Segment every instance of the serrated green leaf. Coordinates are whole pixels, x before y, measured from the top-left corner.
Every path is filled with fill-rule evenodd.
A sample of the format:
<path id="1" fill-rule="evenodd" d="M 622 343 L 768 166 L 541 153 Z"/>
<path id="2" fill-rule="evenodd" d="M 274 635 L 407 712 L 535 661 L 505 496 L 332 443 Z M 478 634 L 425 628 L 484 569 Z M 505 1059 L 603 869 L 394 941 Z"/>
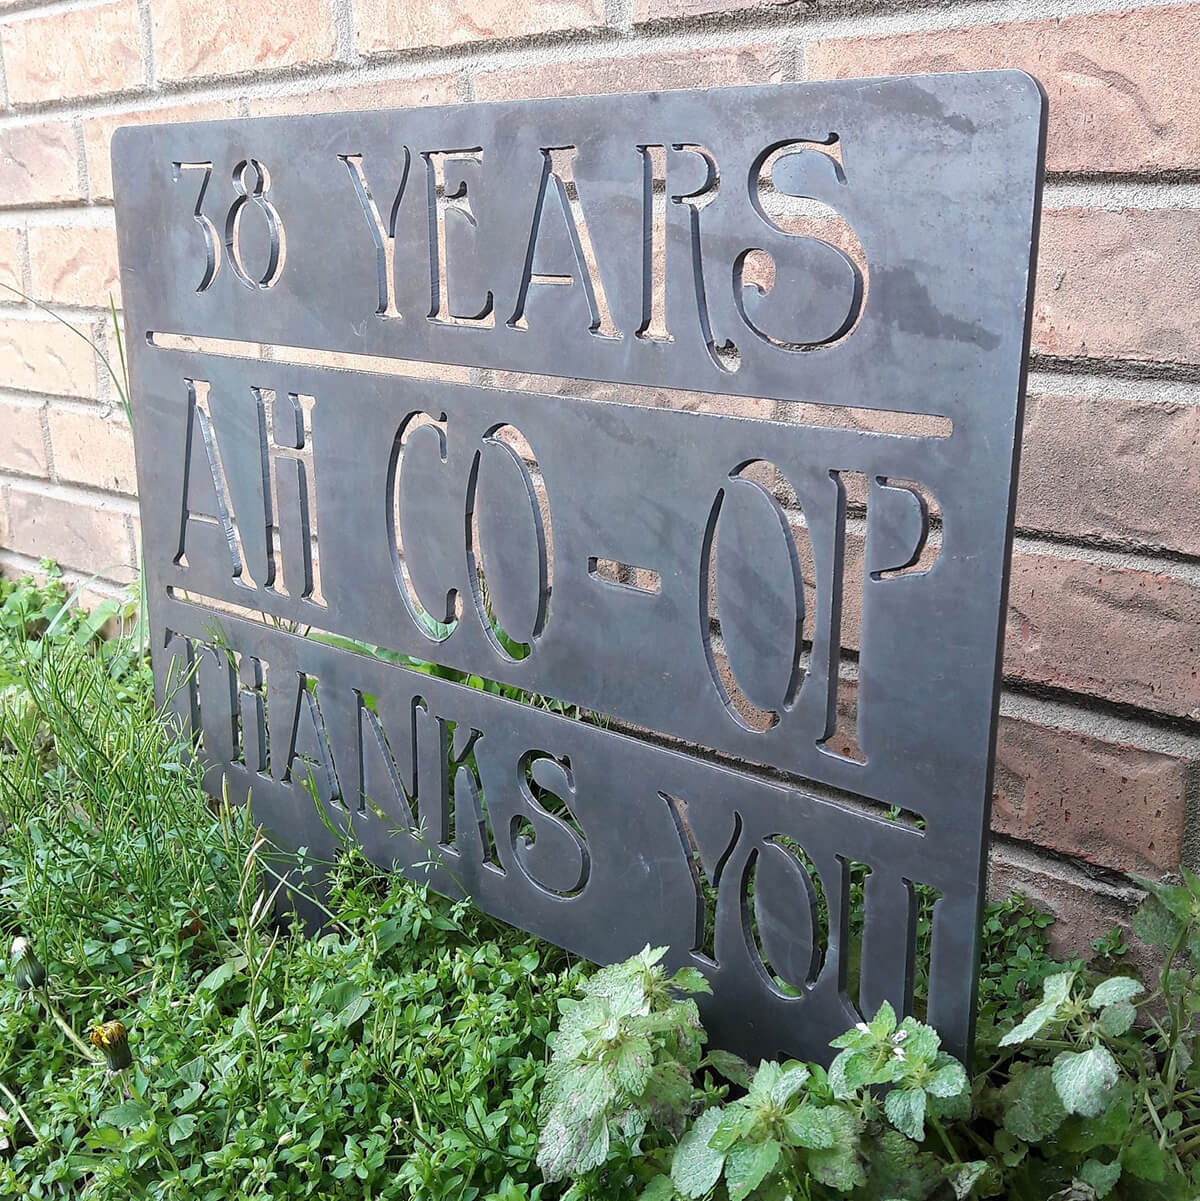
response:
<path id="1" fill-rule="evenodd" d="M 836 1146 L 830 1150 L 810 1151 L 807 1157 L 807 1166 L 812 1176 L 821 1183 L 842 1193 L 847 1193 L 866 1184 L 866 1175 L 853 1147 Z"/>
<path id="2" fill-rule="evenodd" d="M 747 1130 L 753 1125 L 754 1117 L 753 1112 L 743 1105 L 735 1104 L 722 1111 L 717 1111 L 719 1119 L 714 1125 L 709 1144 L 714 1149 L 724 1154 L 741 1138 L 743 1130 Z"/>
<path id="3" fill-rule="evenodd" d="M 1081 1179 L 1095 1190 L 1096 1196 L 1102 1201 L 1114 1188 L 1121 1174 L 1122 1168 L 1120 1159 L 1106 1165 L 1095 1159 L 1088 1159 L 1082 1166 L 1079 1174 Z"/>
<path id="4" fill-rule="evenodd" d="M 868 1023 L 868 1027 L 871 1033 L 877 1040 L 888 1037 L 896 1030 L 897 1022 L 895 1011 L 889 1002 L 885 1000 L 880 1006 L 874 1017 Z"/>
<path id="5" fill-rule="evenodd" d="M 650 1181 L 640 1195 L 639 1201 L 671 1201 L 676 1195 L 675 1187 L 670 1177 L 663 1175 L 658 1175 Z"/>
<path id="6" fill-rule="evenodd" d="M 720 1108 L 711 1108 L 702 1113 L 676 1146 L 671 1165 L 671 1178 L 675 1187 L 683 1197 L 691 1199 L 702 1197 L 714 1187 L 720 1177 L 725 1160 L 725 1152 L 714 1149 L 709 1143 L 724 1115 Z"/>
<path id="7" fill-rule="evenodd" d="M 668 980 L 669 985 L 677 991 L 689 994 L 712 994 L 712 988 L 708 979 L 699 969 L 692 967 L 683 967 Z"/>
<path id="8" fill-rule="evenodd" d="M 1164 1181 L 1169 1154 L 1160 1147 L 1157 1140 L 1147 1133 L 1141 1133 L 1135 1137 L 1122 1154 L 1121 1159 L 1123 1169 L 1132 1175 L 1151 1182 L 1158 1183 Z"/>
<path id="9" fill-rule="evenodd" d="M 922 1088 L 896 1088 L 887 1094 L 884 1107 L 886 1115 L 894 1127 L 918 1143 L 924 1139 L 924 1122 L 926 1106 L 926 1095 Z"/>
<path id="10" fill-rule="evenodd" d="M 1040 1066 L 1016 1075 L 1004 1088 L 1001 1095 L 1004 1106 L 1003 1127 L 1014 1137 L 1026 1143 L 1037 1144 L 1055 1132 L 1066 1118 L 1067 1112 L 1058 1095 L 1049 1066 Z"/>
<path id="11" fill-rule="evenodd" d="M 1097 1009 L 1122 1001 L 1128 1001 L 1144 992 L 1144 985 L 1138 980 L 1127 977 L 1112 977 L 1105 980 L 1095 988 L 1087 1002 L 1090 1008 Z"/>
<path id="12" fill-rule="evenodd" d="M 1134 933 L 1144 942 L 1151 946 L 1168 947 L 1174 945 L 1184 925 L 1155 896 L 1150 896 L 1139 907 L 1134 915 L 1132 923 Z"/>
<path id="13" fill-rule="evenodd" d="M 892 1043 L 903 1050 L 907 1062 L 911 1064 L 922 1063 L 933 1063 L 937 1056 L 940 1048 L 940 1037 L 933 1028 L 908 1016 L 892 1037 Z"/>
<path id="14" fill-rule="evenodd" d="M 811 1104 L 804 1104 L 793 1110 L 784 1117 L 783 1122 L 790 1143 L 795 1146 L 816 1150 L 830 1149 L 835 1145 L 837 1130 L 829 1115 L 835 1111 L 830 1108 L 819 1108 Z"/>
<path id="15" fill-rule="evenodd" d="M 780 1108 L 785 1107 L 792 1098 L 803 1089 L 810 1076 L 809 1070 L 803 1063 L 791 1063 L 785 1066 L 779 1077 L 772 1087 L 770 1093 L 770 1097 L 773 1104 Z"/>
<path id="16" fill-rule="evenodd" d="M 977 1183 L 982 1180 L 988 1170 L 989 1165 L 987 1160 L 965 1162 L 955 1168 L 950 1178 L 950 1183 L 957 1201 L 963 1201 L 970 1196 Z"/>
<path id="17" fill-rule="evenodd" d="M 1002 1047 L 1021 1043 L 1037 1035 L 1044 1026 L 1057 1018 L 1059 1007 L 1067 1000 L 1074 977 L 1074 972 L 1056 974 L 1047 978 L 1043 986 L 1043 997 L 1041 1002 L 1013 1029 L 1004 1035 L 1000 1042 Z"/>
<path id="18" fill-rule="evenodd" d="M 615 1070 L 617 1086 L 625 1093 L 635 1097 L 641 1094 L 649 1080 L 654 1064 L 654 1055 L 648 1039 L 636 1037 L 628 1040 L 621 1044 L 617 1051 L 615 1059 Z"/>
<path id="19" fill-rule="evenodd" d="M 1109 1051 L 1102 1047 L 1095 1047 L 1083 1052 L 1062 1052 L 1056 1058 L 1051 1069 L 1055 1087 L 1066 1110 L 1088 1117 L 1096 1117 L 1104 1111 L 1120 1075 L 1118 1066 Z"/>
<path id="20" fill-rule="evenodd" d="M 1122 1036 L 1132 1027 L 1136 1019 L 1136 1009 L 1128 1000 L 1121 1000 L 1105 1007 L 1099 1015 L 1098 1026 L 1102 1033 L 1108 1037 L 1114 1038 Z"/>
<path id="21" fill-rule="evenodd" d="M 933 1096 L 944 1099 L 958 1095 L 968 1089 L 968 1079 L 962 1064 L 952 1059 L 937 1069 L 924 1086 L 925 1090 Z"/>
<path id="22" fill-rule="evenodd" d="M 715 1048 L 707 1054 L 705 1062 L 714 1068 L 727 1079 L 744 1088 L 748 1088 L 751 1080 L 753 1070 L 745 1060 L 735 1054 Z"/>
<path id="23" fill-rule="evenodd" d="M 725 1177 L 730 1201 L 741 1201 L 759 1186 L 763 1180 L 774 1168 L 779 1159 L 780 1145 L 775 1139 L 768 1139 L 763 1142 L 735 1147 L 727 1156 L 725 1164 Z"/>
<path id="24" fill-rule="evenodd" d="M 765 1102 L 769 1101 L 772 1091 L 782 1074 L 782 1069 L 776 1061 L 764 1061 L 759 1066 L 753 1077 L 748 1093 L 748 1100 Z"/>

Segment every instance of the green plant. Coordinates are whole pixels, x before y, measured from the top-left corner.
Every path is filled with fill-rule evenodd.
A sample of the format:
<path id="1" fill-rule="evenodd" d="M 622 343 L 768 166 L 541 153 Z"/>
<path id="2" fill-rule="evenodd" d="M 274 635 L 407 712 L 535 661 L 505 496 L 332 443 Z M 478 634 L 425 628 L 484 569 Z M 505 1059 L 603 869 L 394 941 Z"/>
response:
<path id="1" fill-rule="evenodd" d="M 550 1042 L 552 1054 L 539 1114 L 540 1136 L 538 1163 L 550 1183 L 571 1175 L 585 1179 L 572 1193 L 588 1198 L 601 1183 L 623 1184 L 629 1176 L 628 1161 L 664 1144 L 654 1136 L 680 1136 L 693 1101 L 692 1074 L 699 1068 L 705 1036 L 695 1002 L 687 994 L 710 991 L 706 980 L 697 969 L 683 969 L 668 978 L 660 962 L 667 949 L 647 947 L 640 955 L 599 971 L 583 985 L 582 999 L 560 1001 L 561 1022 Z M 587 1180 L 600 1167 L 604 1172 Z"/>
<path id="2" fill-rule="evenodd" d="M 0 931 L 26 940 L 0 982 L 0 1136 L 10 1147 L 0 1159 L 0 1196 L 244 1199 L 331 1196 L 524 1199 L 549 1198 L 536 1167 L 536 1113 L 546 1070 L 545 1041 L 557 1016 L 557 1001 L 575 990 L 586 969 L 558 950 L 375 869 L 353 854 L 333 865 L 321 902 L 332 917 L 318 938 L 277 919 L 280 871 L 287 867 L 305 891 L 305 866 L 270 853 L 244 810 L 208 802 L 198 769 L 155 714 L 148 674 L 114 677 L 110 652 L 51 637 L 33 655 L 25 626 L 12 634 L 16 682 L 0 700 Z M 62 1024 L 31 991 L 30 949 L 47 974 L 39 985 Z M 108 1071 L 100 1052 L 119 1052 Z"/>

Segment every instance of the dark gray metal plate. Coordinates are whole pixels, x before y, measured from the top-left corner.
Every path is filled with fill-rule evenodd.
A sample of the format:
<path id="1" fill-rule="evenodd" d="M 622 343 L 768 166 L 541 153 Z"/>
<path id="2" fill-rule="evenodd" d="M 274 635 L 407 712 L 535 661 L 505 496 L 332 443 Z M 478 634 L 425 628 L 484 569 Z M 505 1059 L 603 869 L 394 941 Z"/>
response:
<path id="1" fill-rule="evenodd" d="M 603 962 L 660 942 L 714 980 L 706 1015 L 717 1042 L 751 1054 L 825 1056 L 827 1039 L 885 998 L 908 1009 L 916 974 L 929 972 L 929 1016 L 960 1055 L 970 1048 L 1000 653 L 1044 131 L 1044 97 L 1029 76 L 1001 72 L 182 125 L 118 131 L 113 157 L 155 666 L 162 694 L 199 733 L 214 788 L 223 775 L 282 842 L 332 851 L 310 789 L 378 862 L 403 870 L 451 893 L 466 890 L 488 911 Z M 491 370 L 711 393 L 703 411 L 497 387 Z M 584 707 L 604 720 L 585 723 L 356 652 L 348 638 Z M 353 355 L 478 367 L 471 383 L 394 376 Z M 822 407 L 767 420 L 746 417 L 743 396 Z M 932 962 L 917 964 L 912 937 L 922 904 L 934 930 Z M 864 887 L 863 937 L 851 928 L 850 899 Z"/>

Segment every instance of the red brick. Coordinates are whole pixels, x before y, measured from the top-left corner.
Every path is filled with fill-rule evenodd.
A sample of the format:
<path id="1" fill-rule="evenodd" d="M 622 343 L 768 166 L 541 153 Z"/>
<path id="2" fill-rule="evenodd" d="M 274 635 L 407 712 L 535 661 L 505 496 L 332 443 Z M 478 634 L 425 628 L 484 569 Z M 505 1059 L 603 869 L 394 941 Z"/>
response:
<path id="1" fill-rule="evenodd" d="M 1022 553 L 1013 557 L 1005 654 L 1005 672 L 1029 681 L 1094 696 L 1192 720 L 1200 719 L 1200 589 L 1178 578 L 1136 569 L 1104 565 L 1050 555 Z"/>
<path id="2" fill-rule="evenodd" d="M 740 11 L 757 8 L 767 12 L 775 10 L 786 10 L 795 0 L 634 0 L 633 17 L 635 24 L 643 24 L 655 21 L 677 19 L 693 16 Z"/>
<path id="3" fill-rule="evenodd" d="M 0 470 L 12 471 L 27 475 L 45 477 L 48 469 L 40 406 L 24 405 L 0 400 Z"/>
<path id="4" fill-rule="evenodd" d="M 1189 761 L 1012 717 L 1001 717 L 998 730 L 992 827 L 1000 833 L 1119 871 L 1152 875 L 1178 871 L 1182 854 Z"/>
<path id="5" fill-rule="evenodd" d="M 459 99 L 457 76 L 451 73 L 421 78 L 373 81 L 369 83 L 282 96 L 255 97 L 249 101 L 249 115 L 253 117 L 319 112 L 371 111 L 393 107 L 424 107 L 454 103 Z"/>
<path id="6" fill-rule="evenodd" d="M 398 3 L 394 0 L 355 0 L 356 47 L 362 54 L 373 55 L 423 48 L 439 48 L 474 41 L 511 39 L 549 33 L 594 29 L 605 25 L 605 0 L 469 0 L 429 0 L 425 3 Z"/>
<path id="7" fill-rule="evenodd" d="M 132 434 L 125 420 L 114 411 L 66 409 L 52 406 L 49 412 L 49 426 L 57 479 L 132 495 L 136 494 L 136 478 Z"/>
<path id="8" fill-rule="evenodd" d="M 1030 396 L 1026 407 L 1017 520 L 1019 528 L 1086 538 L 1098 538 L 1140 548 L 1200 556 L 1200 414 L 1200 406 L 1142 401 L 1060 396 Z"/>
<path id="9" fill-rule="evenodd" d="M 51 226 L 33 225 L 28 230 L 32 296 L 41 302 L 108 308 L 111 296 L 117 307 L 121 308 L 115 228 L 107 226 L 55 225 Z"/>
<path id="10" fill-rule="evenodd" d="M 67 122 L 46 122 L 34 124 L 10 126 L 0 130 L 0 208 L 68 202 L 83 199 L 74 133 Z"/>
<path id="11" fill-rule="evenodd" d="M 18 105 L 106 94 L 138 88 L 146 82 L 141 56 L 140 23 L 135 0 L 114 0 L 110 3 L 16 20 L 6 24 L 0 32 L 10 102 Z"/>
<path id="12" fill-rule="evenodd" d="M 209 120 L 239 116 L 237 101 L 206 100 L 152 109 L 140 109 L 88 118 L 83 121 L 83 136 L 91 199 L 98 201 L 111 201 L 113 197 L 112 187 L 110 147 L 113 131 L 122 126 Z"/>
<path id="13" fill-rule="evenodd" d="M 1141 895 L 1133 889 L 1092 885 L 1084 878 L 1061 871 L 1050 863 L 1033 861 L 1025 856 L 1012 856 L 1005 848 L 992 849 L 989 865 L 988 896 L 991 901 L 1003 901 L 1015 893 L 1023 895 L 1043 911 L 1053 913 L 1057 919 L 1049 930 L 1051 950 L 1060 957 L 1079 956 L 1088 960 L 1093 956 L 1092 940 L 1106 935 L 1117 925 L 1127 930 Z M 1154 972 L 1155 953 L 1130 934 L 1128 938 L 1132 966 L 1143 972 Z"/>
<path id="14" fill-rule="evenodd" d="M 94 350 L 70 328 L 50 318 L 20 319 L 11 317 L 0 321 L 0 386 L 19 390 L 87 398 L 94 396 L 96 389 L 96 368 Z M 90 336 L 90 331 L 85 328 L 80 331 Z"/>
<path id="15" fill-rule="evenodd" d="M 837 39 L 813 43 L 805 51 L 809 78 L 839 78 L 969 70 L 1022 69 L 1040 80 L 1049 97 L 1048 170 L 1061 172 L 1132 173 L 1200 168 L 1200 112 L 1192 101 L 1198 82 L 1194 32 L 1200 22 L 1200 5 L 1185 5 L 1034 21 L 976 25 L 901 35 Z"/>
<path id="16" fill-rule="evenodd" d="M 1200 363 L 1200 210 L 1128 210 L 1121 212 L 1074 209 L 1044 213 L 1033 319 L 1033 347 L 1038 351 L 1051 356 L 1140 360 L 1171 363 Z"/>
<path id="17" fill-rule="evenodd" d="M 66 567 L 85 572 L 99 572 L 125 582 L 132 578 L 133 563 L 126 515 L 110 502 L 100 498 L 88 498 L 77 501 L 28 491 L 15 486 L 10 489 L 11 530 L 9 536 L 9 548 L 32 557 L 50 557 Z"/>
<path id="18" fill-rule="evenodd" d="M 667 90 L 692 87 L 777 82 L 783 77 L 778 46 L 757 45 L 731 49 L 684 51 L 595 60 L 574 60 L 523 68 L 483 72 L 473 79 L 474 96 L 480 100 L 518 99 L 542 96 L 617 93 L 627 91 Z"/>
<path id="19" fill-rule="evenodd" d="M 6 289 L 23 290 L 22 274 L 23 230 L 16 227 L 0 227 L 0 304 L 22 304 L 21 298 Z"/>
<path id="20" fill-rule="evenodd" d="M 330 0 L 260 0 L 253 4 L 230 0 L 151 0 L 151 15 L 156 68 L 160 80 L 182 80 L 205 76 L 220 76 L 329 62 L 337 47 Z"/>

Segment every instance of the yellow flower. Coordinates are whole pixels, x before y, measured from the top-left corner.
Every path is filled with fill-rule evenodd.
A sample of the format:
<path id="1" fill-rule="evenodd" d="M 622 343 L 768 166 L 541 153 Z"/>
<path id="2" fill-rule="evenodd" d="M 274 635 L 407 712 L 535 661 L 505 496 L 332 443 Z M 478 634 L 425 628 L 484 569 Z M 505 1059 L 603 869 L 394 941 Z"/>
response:
<path id="1" fill-rule="evenodd" d="M 93 1027 L 89 1036 L 89 1041 L 103 1053 L 109 1070 L 115 1072 L 129 1068 L 133 1061 L 128 1044 L 127 1028 L 118 1020 L 112 1020 Z"/>

